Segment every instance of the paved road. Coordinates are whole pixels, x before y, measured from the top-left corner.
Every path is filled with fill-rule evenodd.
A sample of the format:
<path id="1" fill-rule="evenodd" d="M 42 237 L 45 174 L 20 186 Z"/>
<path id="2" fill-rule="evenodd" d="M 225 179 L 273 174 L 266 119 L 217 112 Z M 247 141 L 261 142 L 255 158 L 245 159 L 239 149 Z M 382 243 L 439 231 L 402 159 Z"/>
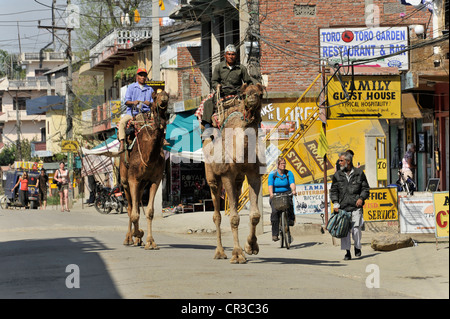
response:
<path id="1" fill-rule="evenodd" d="M 154 222 L 155 239 L 161 249 L 157 251 L 146 251 L 141 247 L 126 247 L 122 245 L 128 221 L 127 215 L 100 215 L 92 208 L 74 208 L 71 212 L 62 213 L 56 210 L 38 211 L 24 211 L 0 210 L 0 298 L 137 298 L 214 299 L 359 298 L 449 298 L 449 241 L 439 243 L 437 250 L 434 240 L 425 240 L 417 246 L 390 252 L 375 252 L 370 247 L 370 234 L 363 232 L 363 257 L 344 262 L 340 246 L 334 246 L 330 236 L 319 234 L 296 236 L 290 250 L 282 249 L 271 241 L 270 226 L 265 226 L 265 233 L 258 237 L 260 254 L 248 257 L 248 263 L 244 265 L 231 265 L 228 260 L 214 260 L 215 235 L 208 232 L 188 234 L 188 229 L 214 229 L 211 212 L 191 213 L 179 215 L 172 215 Z M 232 248 L 232 238 L 229 228 L 228 217 L 223 217 L 224 245 L 230 258 Z M 243 246 L 247 232 L 248 217 L 244 213 L 241 219 L 240 239 Z M 80 288 L 69 289 L 66 285 L 76 285 L 78 277 Z M 141 218 L 141 228 L 145 229 L 145 218 Z"/>

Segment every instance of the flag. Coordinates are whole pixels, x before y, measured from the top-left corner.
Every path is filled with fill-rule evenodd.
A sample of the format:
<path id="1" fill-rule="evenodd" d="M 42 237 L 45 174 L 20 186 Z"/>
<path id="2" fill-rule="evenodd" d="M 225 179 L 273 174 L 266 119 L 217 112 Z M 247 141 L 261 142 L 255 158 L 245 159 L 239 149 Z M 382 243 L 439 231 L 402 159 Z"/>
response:
<path id="1" fill-rule="evenodd" d="M 161 9 L 161 10 L 165 10 L 165 8 L 163 0 L 159 0 L 159 5 Z"/>
<path id="2" fill-rule="evenodd" d="M 319 134 L 318 150 L 317 153 L 319 157 L 324 157 L 326 154 L 328 150 L 328 142 L 323 129 L 323 125 L 321 128 L 320 136 Z"/>

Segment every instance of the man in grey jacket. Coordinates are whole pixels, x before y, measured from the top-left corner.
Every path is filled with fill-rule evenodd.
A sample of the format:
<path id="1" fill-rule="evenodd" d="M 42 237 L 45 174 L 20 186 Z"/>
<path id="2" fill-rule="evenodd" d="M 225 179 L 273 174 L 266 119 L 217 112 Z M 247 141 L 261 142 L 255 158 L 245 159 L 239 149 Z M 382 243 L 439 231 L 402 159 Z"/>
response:
<path id="1" fill-rule="evenodd" d="M 370 189 L 367 179 L 362 169 L 353 166 L 353 155 L 348 152 L 340 153 L 339 159 L 340 169 L 332 176 L 332 185 L 330 191 L 330 199 L 333 204 L 334 211 L 336 212 L 340 209 L 348 212 L 352 212 L 352 227 L 347 237 L 341 238 L 341 249 L 347 251 L 344 260 L 351 260 L 350 245 L 351 247 L 350 232 L 354 241 L 355 256 L 361 256 L 361 227 L 363 223 L 363 207 L 365 200 L 369 197 Z"/>

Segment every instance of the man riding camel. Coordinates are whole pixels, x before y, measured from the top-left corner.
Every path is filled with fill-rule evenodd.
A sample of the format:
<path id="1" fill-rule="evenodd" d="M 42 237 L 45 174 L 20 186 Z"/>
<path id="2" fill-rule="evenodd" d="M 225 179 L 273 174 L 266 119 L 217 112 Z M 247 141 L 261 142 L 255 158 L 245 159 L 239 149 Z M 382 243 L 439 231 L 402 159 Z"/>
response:
<path id="1" fill-rule="evenodd" d="M 127 108 L 126 114 L 122 117 L 119 123 L 118 136 L 120 142 L 119 155 L 125 151 L 125 140 L 126 136 L 125 132 L 125 128 L 128 122 L 133 119 L 133 117 L 140 113 L 145 113 L 150 111 L 151 105 L 153 101 L 152 95 L 154 91 L 151 87 L 145 84 L 147 77 L 148 73 L 145 68 L 138 68 L 136 78 L 136 82 L 130 85 L 127 89 L 125 97 L 125 104 Z"/>
<path id="2" fill-rule="evenodd" d="M 255 84 L 249 75 L 246 67 L 238 63 L 237 62 L 237 53 L 234 45 L 230 44 L 225 49 L 225 60 L 218 64 L 214 69 L 211 80 L 212 82 L 212 88 L 216 89 L 219 84 L 222 86 L 220 94 L 222 98 L 231 95 L 237 95 L 243 83 L 251 84 Z M 214 108 L 217 101 L 216 95 L 213 97 L 205 101 L 202 118 L 202 124 L 206 127 L 211 126 L 212 121 L 211 117 L 214 113 Z"/>

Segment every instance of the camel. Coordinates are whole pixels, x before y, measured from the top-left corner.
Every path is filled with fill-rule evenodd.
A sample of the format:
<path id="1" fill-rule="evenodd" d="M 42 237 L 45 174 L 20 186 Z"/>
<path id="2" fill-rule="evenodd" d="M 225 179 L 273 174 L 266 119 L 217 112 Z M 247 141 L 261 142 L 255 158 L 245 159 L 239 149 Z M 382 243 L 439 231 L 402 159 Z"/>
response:
<path id="1" fill-rule="evenodd" d="M 165 160 L 162 148 L 164 139 L 167 117 L 167 108 L 169 97 L 165 90 L 158 93 L 153 93 L 153 101 L 150 112 L 138 114 L 133 122 L 135 129 L 135 134 L 127 137 L 128 143 L 133 145 L 131 150 L 126 151 L 120 155 L 120 174 L 122 183 L 128 203 L 128 210 L 129 222 L 128 231 L 123 245 L 130 245 L 141 246 L 144 233 L 139 227 L 139 207 L 144 189 L 150 184 L 150 191 L 148 204 L 145 210 L 145 215 L 147 219 L 147 237 L 145 247 L 146 250 L 153 249 L 159 249 L 153 238 L 152 231 L 152 222 L 154 214 L 154 198 L 160 183 L 162 179 L 165 165 Z"/>
<path id="2" fill-rule="evenodd" d="M 249 184 L 250 212 L 250 232 L 245 247 L 245 252 L 250 255 L 259 253 L 256 234 L 256 227 L 259 222 L 261 214 L 258 208 L 258 198 L 261 184 L 260 169 L 264 164 L 260 153 L 265 151 L 263 146 L 258 147 L 258 130 L 261 120 L 261 102 L 264 88 L 259 84 L 249 86 L 245 83 L 241 89 L 241 96 L 246 98 L 240 101 L 239 106 L 224 110 L 220 117 L 223 119 L 219 125 L 220 129 L 207 128 L 203 134 L 203 150 L 205 157 L 205 168 L 206 180 L 210 187 L 214 208 L 213 220 L 216 226 L 217 242 L 214 259 L 227 259 L 222 243 L 220 226 L 221 222 L 220 203 L 220 196 L 223 186 L 227 194 L 230 210 L 230 222 L 234 240 L 234 246 L 230 262 L 234 264 L 248 262 L 239 243 L 238 230 L 240 219 L 237 209 L 242 184 L 246 176 Z"/>

